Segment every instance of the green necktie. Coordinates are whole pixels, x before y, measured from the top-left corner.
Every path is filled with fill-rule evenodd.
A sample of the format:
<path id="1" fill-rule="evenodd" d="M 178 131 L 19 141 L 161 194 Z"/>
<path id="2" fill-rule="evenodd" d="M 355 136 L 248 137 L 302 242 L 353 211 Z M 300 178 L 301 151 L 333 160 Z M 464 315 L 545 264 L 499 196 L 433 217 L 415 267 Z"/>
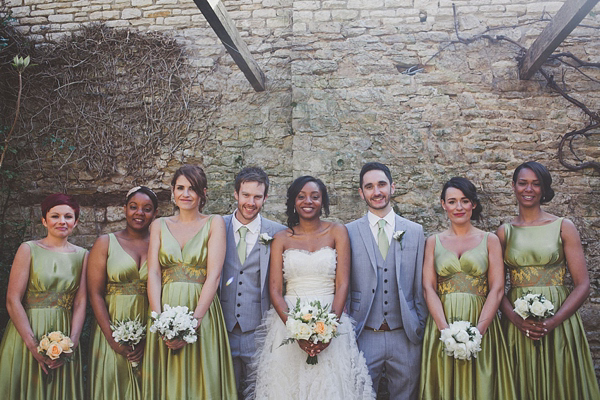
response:
<path id="1" fill-rule="evenodd" d="M 246 251 L 247 247 L 246 240 L 245 240 L 248 229 L 246 226 L 241 226 L 238 230 L 240 237 L 237 247 L 237 251 L 240 261 L 241 264 L 243 265 L 246 259 Z"/>
<path id="2" fill-rule="evenodd" d="M 386 222 L 383 218 L 378 221 L 379 228 L 378 235 L 378 246 L 382 256 L 384 260 L 385 260 L 389 247 L 389 243 L 388 238 L 385 232 L 385 228 Z"/>

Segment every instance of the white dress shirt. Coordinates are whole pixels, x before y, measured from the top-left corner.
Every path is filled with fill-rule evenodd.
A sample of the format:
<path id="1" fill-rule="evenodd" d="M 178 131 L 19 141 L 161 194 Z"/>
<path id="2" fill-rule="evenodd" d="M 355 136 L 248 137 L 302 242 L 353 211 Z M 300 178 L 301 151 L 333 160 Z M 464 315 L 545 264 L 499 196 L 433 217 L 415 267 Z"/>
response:
<path id="1" fill-rule="evenodd" d="M 380 219 L 385 219 L 386 223 L 384 230 L 388 239 L 388 242 L 391 244 L 393 233 L 395 229 L 395 211 L 391 210 L 385 217 L 381 218 L 372 213 L 373 212 L 368 211 L 367 215 L 369 223 L 371 230 L 376 243 L 378 242 L 379 227 L 378 223 Z"/>
<path id="2" fill-rule="evenodd" d="M 259 213 L 256 218 L 248 224 L 244 226 L 248 228 L 245 239 L 246 243 L 246 255 L 249 255 L 251 251 L 256 243 L 260 234 L 261 224 L 261 217 Z M 233 215 L 232 221 L 236 246 L 238 245 L 240 239 L 239 228 L 244 225 L 236 218 L 237 210 Z"/>

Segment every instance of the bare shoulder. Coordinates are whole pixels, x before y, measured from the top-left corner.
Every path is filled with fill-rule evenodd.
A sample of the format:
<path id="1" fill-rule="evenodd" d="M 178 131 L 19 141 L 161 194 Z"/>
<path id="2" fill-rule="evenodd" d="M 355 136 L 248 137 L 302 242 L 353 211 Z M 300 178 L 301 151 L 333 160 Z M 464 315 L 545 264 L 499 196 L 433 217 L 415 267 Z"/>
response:
<path id="1" fill-rule="evenodd" d="M 563 234 L 572 235 L 579 235 L 577 228 L 573 222 L 569 219 L 565 218 L 563 218 L 561 224 L 561 231 Z"/>
<path id="2" fill-rule="evenodd" d="M 495 234 L 491 232 L 489 232 L 488 235 L 488 246 L 491 245 L 501 245 L 499 237 Z"/>
<path id="3" fill-rule="evenodd" d="M 426 244 L 427 246 L 431 246 L 435 244 L 437 234 L 431 234 L 426 240 Z"/>

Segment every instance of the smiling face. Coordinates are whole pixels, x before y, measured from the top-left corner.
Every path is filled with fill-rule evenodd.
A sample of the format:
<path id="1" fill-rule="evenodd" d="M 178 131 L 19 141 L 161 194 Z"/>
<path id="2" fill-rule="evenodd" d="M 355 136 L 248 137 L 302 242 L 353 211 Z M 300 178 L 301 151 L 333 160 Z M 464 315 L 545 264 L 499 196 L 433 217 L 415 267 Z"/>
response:
<path id="1" fill-rule="evenodd" d="M 321 215 L 322 199 L 322 194 L 316 182 L 307 182 L 302 188 L 296 197 L 295 202 L 295 209 L 300 219 L 312 219 L 317 218 Z"/>
<path id="2" fill-rule="evenodd" d="M 48 231 L 48 236 L 51 236 L 59 238 L 67 238 L 72 232 L 77 223 L 75 216 L 75 211 L 68 205 L 63 204 L 52 207 L 47 213 L 45 217 L 42 218 L 42 222 Z"/>
<path id="3" fill-rule="evenodd" d="M 195 210 L 199 209 L 200 197 L 195 191 L 192 187 L 190 182 L 184 175 L 180 175 L 177 179 L 172 189 L 175 202 L 176 206 L 181 210 Z"/>
<path id="4" fill-rule="evenodd" d="M 124 209 L 128 226 L 137 231 L 142 231 L 147 230 L 156 215 L 157 210 L 154 209 L 153 202 L 147 194 L 140 192 L 136 192 L 129 200 Z"/>
<path id="5" fill-rule="evenodd" d="M 535 207 L 539 206 L 543 195 L 542 185 L 536 174 L 530 168 L 523 168 L 519 173 L 516 180 L 512 186 L 519 205 L 525 207 Z"/>
<path id="6" fill-rule="evenodd" d="M 444 200 L 441 200 L 442 207 L 446 212 L 449 218 L 452 223 L 461 224 L 470 221 L 474 207 L 473 202 L 459 189 L 450 186 L 446 191 Z"/>
<path id="7" fill-rule="evenodd" d="M 370 211 L 378 215 L 381 214 L 386 215 L 391 210 L 390 201 L 395 189 L 395 185 L 389 181 L 386 175 L 383 171 L 374 169 L 369 171 L 364 174 L 362 187 L 358 190 L 361 197 L 366 203 Z"/>
<path id="8" fill-rule="evenodd" d="M 249 181 L 241 183 L 239 191 L 234 192 L 234 196 L 238 203 L 236 215 L 235 215 L 238 221 L 245 225 L 253 221 L 260 212 L 267 197 L 265 195 L 265 184 L 254 181 Z"/>

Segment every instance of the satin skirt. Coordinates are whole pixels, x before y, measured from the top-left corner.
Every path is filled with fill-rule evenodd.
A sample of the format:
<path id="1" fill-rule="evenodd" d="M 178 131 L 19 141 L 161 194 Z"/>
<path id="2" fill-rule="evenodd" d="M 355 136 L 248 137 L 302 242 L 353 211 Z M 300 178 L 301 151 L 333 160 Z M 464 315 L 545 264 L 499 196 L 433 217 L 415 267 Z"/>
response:
<path id="1" fill-rule="evenodd" d="M 516 399 L 513 378 L 513 370 L 509 358 L 509 354 L 499 320 L 496 316 L 482 339 L 481 350 L 476 357 L 469 360 L 460 360 L 446 354 L 443 349 L 443 344 L 440 338 L 440 333 L 432 317 L 428 316 L 423 344 L 420 383 L 420 399 L 442 399 L 446 400 L 461 399 Z M 458 320 L 465 320 L 476 326 L 486 298 L 468 293 L 452 293 L 440 296 L 448 324 Z"/>
<path id="2" fill-rule="evenodd" d="M 521 332 L 505 317 L 502 322 L 515 369 L 515 380 L 519 398 L 523 400 L 575 400 L 600 399 L 600 393 L 587 340 L 580 315 L 576 312 L 541 340 L 538 346 Z M 508 297 L 512 304 L 518 298 L 529 292 L 537 294 L 541 293 L 552 302 L 556 312 L 570 293 L 566 286 L 542 286 L 540 287 L 519 287 L 513 288 L 508 292 Z"/>
<path id="3" fill-rule="evenodd" d="M 216 295 L 201 322 L 197 343 L 187 344 L 179 350 L 173 351 L 168 348 L 158 334 L 148 331 L 142 371 L 143 398 L 150 400 L 193 400 L 201 399 L 212 400 L 237 400 L 237 392 L 227 332 L 219 300 Z M 168 304 L 172 306 L 186 306 L 193 311 L 196 306 L 203 284 L 184 282 L 172 282 L 164 285 L 162 292 L 162 304 Z"/>
<path id="4" fill-rule="evenodd" d="M 141 363 L 137 368 L 133 368 L 131 363 L 124 357 L 116 353 L 110 346 L 98 324 L 94 321 L 91 332 L 90 352 L 88 381 L 89 391 L 88 400 L 142 400 L 141 389 Z M 121 294 L 104 296 L 111 322 L 121 321 L 127 319 L 134 320 L 138 318 L 142 323 L 146 323 L 148 306 L 146 296 L 138 295 L 126 295 Z M 144 345 L 144 341 L 140 345 Z"/>
<path id="5" fill-rule="evenodd" d="M 13 323 L 9 321 L 0 345 L 0 394 L 3 398 L 13 400 L 76 400 L 83 399 L 83 385 L 81 369 L 81 353 L 78 347 L 74 352 L 71 362 L 66 363 L 57 369 L 50 371 L 48 375 L 45 374 L 25 344 Z M 27 308 L 26 313 L 36 339 L 49 332 L 57 330 L 69 335 L 71 326 L 71 311 L 63 308 Z"/>

